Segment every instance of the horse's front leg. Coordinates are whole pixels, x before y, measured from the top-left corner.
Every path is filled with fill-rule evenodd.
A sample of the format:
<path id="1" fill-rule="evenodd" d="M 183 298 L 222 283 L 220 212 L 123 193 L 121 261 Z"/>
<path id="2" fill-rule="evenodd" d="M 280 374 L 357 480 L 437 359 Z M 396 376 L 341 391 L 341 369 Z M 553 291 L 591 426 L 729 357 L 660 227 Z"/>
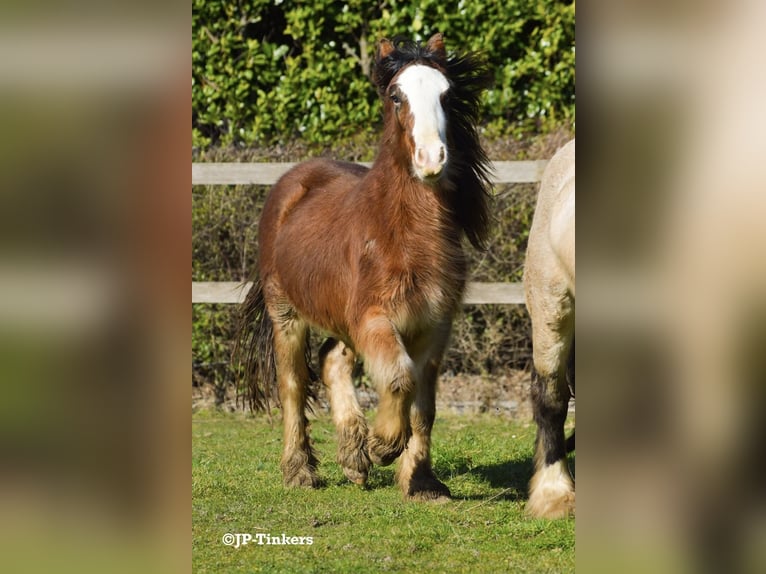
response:
<path id="1" fill-rule="evenodd" d="M 573 304 L 566 298 L 535 298 L 528 295 L 528 304 L 533 321 L 533 360 L 534 366 L 531 396 L 535 421 L 538 428 L 537 432 L 535 458 L 535 473 L 531 481 L 527 513 L 533 517 L 554 518 L 564 517 L 575 512 L 575 489 L 566 458 L 567 447 L 564 430 L 570 396 L 567 377 L 574 334 L 574 315 Z"/>
<path id="2" fill-rule="evenodd" d="M 357 400 L 352 377 L 355 360 L 355 352 L 344 343 L 335 339 L 328 339 L 322 346 L 319 353 L 323 380 L 327 388 L 333 419 L 337 429 L 338 445 L 337 461 L 341 466 L 347 478 L 360 486 L 366 482 L 371 464 L 367 451 L 366 443 L 368 430 L 365 417 Z"/>
<path id="3" fill-rule="evenodd" d="M 308 423 L 305 412 L 307 401 L 307 394 L 310 377 L 305 357 L 305 351 L 307 328 L 306 324 L 293 314 L 270 312 L 274 328 L 274 353 L 276 364 L 279 396 L 282 407 L 284 434 L 284 443 L 281 467 L 285 486 L 319 486 L 319 480 L 316 469 L 318 462 L 311 445 L 308 430 Z"/>
<path id="4" fill-rule="evenodd" d="M 412 434 L 400 462 L 397 474 L 397 479 L 405 497 L 413 500 L 446 501 L 451 495 L 448 487 L 437 479 L 432 469 L 430 456 L 431 434 L 435 418 L 435 401 L 438 372 L 442 357 L 450 331 L 450 324 L 448 323 L 430 335 L 427 342 L 428 348 L 416 355 L 416 363 L 421 373 L 417 378 L 415 396 L 411 412 Z"/>
<path id="5" fill-rule="evenodd" d="M 376 418 L 367 440 L 367 449 L 369 457 L 374 464 L 386 466 L 392 463 L 404 450 L 411 433 L 409 413 L 414 394 L 414 364 L 392 322 L 381 311 L 371 310 L 366 313 L 355 338 L 357 349 L 363 356 L 365 367 L 375 386 L 379 396 L 379 401 Z"/>

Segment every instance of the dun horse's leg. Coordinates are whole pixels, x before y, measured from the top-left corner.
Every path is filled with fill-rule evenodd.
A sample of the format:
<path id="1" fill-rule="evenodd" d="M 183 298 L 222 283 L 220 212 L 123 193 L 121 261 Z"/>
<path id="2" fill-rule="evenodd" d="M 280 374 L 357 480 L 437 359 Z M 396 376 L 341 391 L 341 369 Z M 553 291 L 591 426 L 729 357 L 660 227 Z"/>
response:
<path id="1" fill-rule="evenodd" d="M 271 313 L 274 326 L 274 345 L 279 395 L 282 406 L 284 433 L 284 447 L 281 465 L 284 483 L 288 486 L 306 486 L 315 487 L 320 484 L 316 470 L 318 462 L 311 446 L 308 431 L 308 421 L 305 413 L 310 376 L 305 356 L 307 325 L 292 313 Z"/>
<path id="2" fill-rule="evenodd" d="M 535 457 L 535 473 L 530 484 L 530 495 L 526 510 L 532 517 L 559 518 L 575 512 L 575 496 L 574 483 L 569 470 L 566 455 L 566 443 L 564 428 L 570 396 L 567 375 L 574 330 L 574 312 L 571 304 L 566 298 L 553 308 L 531 307 L 530 312 L 533 317 L 533 356 L 534 368 L 532 386 L 532 399 L 535 421 L 538 426 Z"/>
<path id="3" fill-rule="evenodd" d="M 442 352 L 441 348 L 437 354 L 427 359 L 423 368 L 423 374 L 417 382 L 415 398 L 411 411 L 412 433 L 401 459 L 397 477 L 405 497 L 415 500 L 424 500 L 447 501 L 451 495 L 447 486 L 438 480 L 432 470 L 430 455 L 431 433 L 435 417 L 435 399 L 438 371 Z M 448 334 L 447 329 L 444 340 Z"/>
<path id="4" fill-rule="evenodd" d="M 368 454 L 373 463 L 383 466 L 391 464 L 404 450 L 411 433 L 409 413 L 414 394 L 414 382 L 413 378 L 414 364 L 407 352 L 398 333 L 389 319 L 381 313 L 370 312 L 365 317 L 355 341 L 358 350 L 364 357 L 365 366 L 375 385 L 379 396 L 378 412 L 374 424 L 367 441 Z"/>
<path id="5" fill-rule="evenodd" d="M 352 374 L 355 362 L 355 353 L 342 342 L 334 339 L 328 339 L 320 350 L 320 359 L 322 363 L 322 378 L 327 388 L 334 422 L 336 426 L 338 438 L 338 452 L 337 459 L 348 479 L 360 485 L 366 482 L 371 464 L 367 453 L 366 440 L 368 431 L 365 417 L 358 403 L 353 385 Z"/>

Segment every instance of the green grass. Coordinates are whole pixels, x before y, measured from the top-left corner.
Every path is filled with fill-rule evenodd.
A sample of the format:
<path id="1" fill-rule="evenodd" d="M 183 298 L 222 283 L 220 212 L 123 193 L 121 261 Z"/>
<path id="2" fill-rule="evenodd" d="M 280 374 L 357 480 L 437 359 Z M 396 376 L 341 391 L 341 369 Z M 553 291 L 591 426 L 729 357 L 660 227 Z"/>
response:
<path id="1" fill-rule="evenodd" d="M 528 519 L 522 514 L 530 472 L 535 427 L 488 416 L 461 417 L 452 415 L 436 419 L 432 451 L 435 474 L 450 487 L 454 500 L 443 505 L 405 502 L 394 480 L 393 467 L 372 469 L 366 490 L 349 483 L 335 461 L 335 432 L 328 415 L 312 421 L 312 436 L 321 459 L 320 474 L 326 485 L 317 490 L 283 488 L 278 467 L 282 440 L 278 415 L 271 427 L 267 418 L 209 412 L 194 413 L 192 421 L 193 541 L 194 572 L 325 572 L 329 573 L 394 572 L 574 572 L 574 520 L 549 521 Z M 257 545 L 256 533 L 314 538 L 311 545 Z M 221 543 L 224 533 L 248 533 L 254 536 L 251 542 L 238 548 Z"/>

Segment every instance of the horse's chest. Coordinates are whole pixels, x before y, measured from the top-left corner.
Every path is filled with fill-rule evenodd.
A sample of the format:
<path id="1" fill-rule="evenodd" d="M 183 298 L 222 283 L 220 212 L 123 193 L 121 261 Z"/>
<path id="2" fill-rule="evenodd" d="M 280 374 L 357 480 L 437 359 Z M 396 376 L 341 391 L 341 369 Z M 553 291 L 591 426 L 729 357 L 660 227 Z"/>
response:
<path id="1" fill-rule="evenodd" d="M 442 260 L 432 265 L 424 266 L 414 265 L 409 269 L 391 273 L 391 310 L 397 324 L 402 331 L 417 330 L 440 321 L 453 314 L 462 297 L 465 281 L 464 267 L 459 262 Z"/>
<path id="2" fill-rule="evenodd" d="M 466 266 L 465 258 L 459 243 L 439 241 L 432 236 L 427 242 L 418 237 L 419 241 L 408 238 L 395 242 L 367 241 L 360 261 L 360 290 L 368 295 L 377 294 L 375 304 L 385 307 L 399 327 L 430 324 L 442 320 L 444 316 L 453 314 L 462 297 L 465 282 Z"/>

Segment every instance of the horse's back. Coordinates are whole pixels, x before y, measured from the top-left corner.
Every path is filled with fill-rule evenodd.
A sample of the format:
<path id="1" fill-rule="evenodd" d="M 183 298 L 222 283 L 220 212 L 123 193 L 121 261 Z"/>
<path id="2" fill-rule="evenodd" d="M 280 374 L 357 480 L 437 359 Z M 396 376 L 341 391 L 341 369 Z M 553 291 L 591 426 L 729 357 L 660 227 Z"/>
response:
<path id="1" fill-rule="evenodd" d="M 275 189 L 299 184 L 307 189 L 324 188 L 332 185 L 343 184 L 344 182 L 355 183 L 369 171 L 367 167 L 354 163 L 321 158 L 308 160 L 300 163 L 284 174 L 276 184 Z"/>
<path id="2" fill-rule="evenodd" d="M 289 223 L 296 223 L 294 215 L 299 208 L 305 221 L 297 225 L 304 225 L 337 218 L 337 205 L 367 172 L 368 168 L 357 164 L 324 159 L 314 159 L 300 163 L 284 174 L 270 190 L 265 203 L 259 226 L 259 232 L 262 251 L 268 252 L 273 249 L 273 244 L 280 229 Z M 311 204 L 308 210 L 306 203 Z"/>
<path id="3" fill-rule="evenodd" d="M 311 192 L 319 192 L 335 194 L 348 189 L 358 182 L 367 172 L 368 168 L 354 163 L 318 158 L 300 163 L 288 171 L 281 177 L 270 191 L 266 201 L 265 210 L 270 209 L 278 212 L 283 217 L 285 211 L 295 206 Z"/>

